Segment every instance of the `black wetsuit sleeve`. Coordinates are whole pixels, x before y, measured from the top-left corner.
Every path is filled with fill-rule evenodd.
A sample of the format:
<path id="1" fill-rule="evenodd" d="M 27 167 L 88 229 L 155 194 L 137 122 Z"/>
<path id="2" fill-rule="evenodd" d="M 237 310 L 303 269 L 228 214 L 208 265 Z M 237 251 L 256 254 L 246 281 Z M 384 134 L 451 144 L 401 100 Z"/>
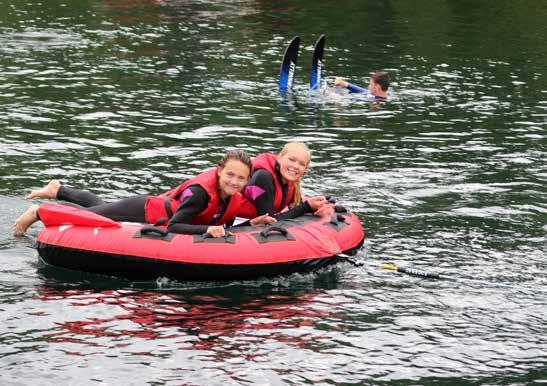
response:
<path id="1" fill-rule="evenodd" d="M 266 170 L 260 169 L 255 172 L 246 187 L 253 189 L 253 198 L 249 198 L 256 208 L 257 216 L 268 214 L 273 215 L 273 205 L 275 196 L 275 192 L 273 176 Z"/>
<path id="2" fill-rule="evenodd" d="M 304 214 L 313 212 L 308 203 L 303 203 L 285 212 L 273 213 L 273 205 L 275 197 L 274 178 L 267 170 L 260 169 L 254 173 L 247 186 L 255 190 L 256 195 L 254 200 L 250 201 L 256 206 L 257 216 L 259 216 L 267 213 L 278 220 L 281 220 L 295 218 Z"/>
<path id="3" fill-rule="evenodd" d="M 189 234 L 205 234 L 209 226 L 210 225 L 196 225 L 190 224 L 190 221 L 207 207 L 209 201 L 209 197 L 205 190 L 198 185 L 194 185 L 184 190 L 190 190 L 192 194 L 185 197 L 175 213 L 174 214 L 168 224 L 167 231 L 172 233 Z"/>
<path id="4" fill-rule="evenodd" d="M 305 202 L 287 211 L 278 213 L 271 217 L 275 217 L 278 221 L 281 220 L 290 219 L 298 217 L 306 213 L 312 213 L 313 211 L 307 202 Z"/>

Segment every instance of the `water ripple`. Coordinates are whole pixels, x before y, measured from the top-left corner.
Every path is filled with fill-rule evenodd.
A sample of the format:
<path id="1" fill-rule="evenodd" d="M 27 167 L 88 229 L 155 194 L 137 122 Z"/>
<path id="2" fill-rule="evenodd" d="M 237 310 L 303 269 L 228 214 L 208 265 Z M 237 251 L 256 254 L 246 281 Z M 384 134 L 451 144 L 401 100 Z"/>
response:
<path id="1" fill-rule="evenodd" d="M 1 306 L 0 359 L 4 382 L 38 381 L 68 384 L 82 378 L 110 384 L 137 378 L 142 383 L 183 384 L 350 384 L 455 383 L 523 384 L 545 379 L 545 230 L 545 89 L 542 85 L 545 60 L 542 35 L 537 33 L 545 18 L 540 7 L 492 7 L 489 1 L 471 10 L 456 6 L 414 7 L 403 3 L 351 5 L 295 4 L 217 1 L 140 1 L 35 5 L 8 1 L 0 27 L 0 179 L 0 214 Z M 359 215 L 368 234 L 363 249 L 355 258 L 365 263 L 364 268 L 345 265 L 316 274 L 230 283 L 179 283 L 163 278 L 145 284 L 48 268 L 39 260 L 30 240 L 11 237 L 12 221 L 31 204 L 21 197 L 55 177 L 71 186 L 89 189 L 108 199 L 164 191 L 217 162 L 228 148 L 276 152 L 289 140 L 307 141 L 314 155 L 302 187 L 305 194 L 329 194 Z M 366 85 L 370 71 L 381 65 L 392 73 L 391 102 L 378 109 L 360 96 L 338 93 L 332 86 L 335 75 Z M 317 31 L 306 24 L 328 26 L 344 18 L 346 29 L 329 28 L 324 61 L 325 92 L 309 92 L 307 70 Z M 294 92 L 283 98 L 276 93 L 279 60 L 297 24 L 302 40 Z M 379 269 L 381 260 L 447 275 L 461 280 L 428 280 Z M 498 9 L 487 29 L 476 15 Z M 29 229 L 32 237 L 41 230 L 38 224 Z"/>

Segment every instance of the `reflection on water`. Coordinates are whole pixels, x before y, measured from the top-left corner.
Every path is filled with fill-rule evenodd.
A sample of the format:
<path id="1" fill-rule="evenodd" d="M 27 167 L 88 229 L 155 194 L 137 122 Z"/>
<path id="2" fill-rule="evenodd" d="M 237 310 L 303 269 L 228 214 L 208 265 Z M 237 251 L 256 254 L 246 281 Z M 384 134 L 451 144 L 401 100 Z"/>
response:
<path id="1" fill-rule="evenodd" d="M 517 291 L 503 293 L 491 288 L 457 288 L 447 284 L 421 283 L 412 278 L 397 280 L 376 272 L 350 270 L 342 273 L 350 287 L 340 282 L 337 273 L 327 273 L 305 278 L 287 278 L 277 283 L 272 282 L 213 285 L 192 288 L 184 285 L 164 291 L 143 288 L 89 289 L 59 285 L 36 285 L 34 296 L 7 306 L 4 324 L 15 335 L 5 341 L 10 344 L 10 353 L 26 358 L 30 346 L 35 358 L 46 358 L 61 368 L 70 367 L 74 357 L 82 358 L 91 365 L 113 358 L 124 358 L 125 370 L 115 370 L 107 363 L 107 371 L 96 376 L 103 381 L 151 366 L 159 366 L 160 372 L 141 372 L 142 382 L 169 379 L 174 382 L 198 378 L 207 383 L 232 382 L 240 378 L 246 382 L 271 383 L 289 383 L 301 378 L 318 382 L 359 382 L 370 377 L 380 380 L 415 379 L 422 377 L 471 376 L 477 372 L 493 374 L 499 371 L 525 372 L 542 363 L 542 343 L 529 337 L 529 333 L 541 335 L 543 326 L 538 318 L 544 306 L 539 298 L 531 302 L 527 294 Z M 423 289 L 419 298 L 405 290 L 410 285 Z M 31 331 L 24 318 L 33 318 L 41 329 Z M 16 339 L 17 335 L 32 336 L 33 343 Z M 355 278 L 366 276 L 367 283 L 357 284 Z M 88 365 L 81 368 L 82 374 L 92 374 Z M 507 303 L 510 298 L 522 303 L 518 306 Z M 386 293 L 397 293 L 397 298 L 386 297 Z M 37 371 L 29 369 L 29 376 L 33 378 Z M 177 373 L 183 366 L 185 374 Z"/>
<path id="2" fill-rule="evenodd" d="M 102 308 L 111 308 L 119 311 L 114 314 L 108 313 L 108 317 L 68 322 L 57 325 L 63 330 L 53 336 L 53 341 L 60 343 L 78 336 L 82 338 L 81 344 L 88 345 L 93 343 L 88 339 L 82 339 L 88 336 L 100 338 L 106 336 L 118 338 L 122 341 L 130 341 L 134 338 L 153 339 L 172 339 L 176 337 L 182 338 L 188 346 L 180 348 L 204 350 L 214 348 L 214 340 L 221 337 L 225 340 L 234 339 L 236 335 L 247 330 L 258 337 L 262 335 L 259 330 L 279 330 L 297 328 L 302 325 L 311 324 L 313 320 L 323 318 L 327 313 L 301 309 L 313 296 L 310 292 L 298 295 L 268 294 L 262 298 L 246 300 L 245 294 L 235 294 L 235 298 L 216 295 L 179 295 L 162 292 L 131 290 L 114 290 L 101 292 L 73 290 L 57 290 L 53 288 L 41 288 L 39 291 L 40 299 L 46 301 L 61 301 L 69 307 L 86 307 L 91 314 L 100 315 Z M 269 334 L 269 339 L 289 342 L 275 333 Z M 299 346 L 305 342 L 293 340 Z M 124 329 L 119 329 L 120 325 L 125 325 Z M 297 304 L 296 309 L 290 309 Z"/>
<path id="3" fill-rule="evenodd" d="M 1 366 L 6 383 L 37 380 L 42 383 L 73 383 L 76 378 L 108 383 L 213 384 L 264 384 L 463 383 L 524 384 L 545 378 L 545 193 L 546 51 L 544 47 L 546 7 L 521 0 L 470 4 L 449 2 L 434 7 L 396 2 L 315 3 L 311 2 L 120 0 L 67 1 L 43 4 L 8 1 L 0 18 L 0 214 L 0 226 Z M 11 222 L 30 204 L 21 197 L 54 177 L 109 198 L 163 191 L 216 162 L 228 147 L 246 148 L 252 153 L 278 149 L 288 140 L 305 140 L 313 150 L 312 167 L 305 177 L 304 194 L 328 193 L 360 215 L 367 232 L 365 247 L 357 258 L 397 263 L 459 277 L 506 283 L 510 287 L 427 280 L 383 272 L 371 265 L 364 268 L 343 267 L 319 274 L 224 285 L 191 283 L 134 283 L 75 273 L 65 274 L 38 261 L 30 240 L 11 238 Z M 370 72 L 382 67 L 392 74 L 391 103 L 377 110 L 361 97 L 332 93 L 333 77 L 342 76 L 357 84 L 367 84 Z M 297 33 L 302 38 L 295 93 L 282 97 L 276 92 L 276 78 L 285 44 Z M 307 88 L 313 43 L 322 32 L 328 35 L 324 60 L 326 93 L 310 93 Z"/>

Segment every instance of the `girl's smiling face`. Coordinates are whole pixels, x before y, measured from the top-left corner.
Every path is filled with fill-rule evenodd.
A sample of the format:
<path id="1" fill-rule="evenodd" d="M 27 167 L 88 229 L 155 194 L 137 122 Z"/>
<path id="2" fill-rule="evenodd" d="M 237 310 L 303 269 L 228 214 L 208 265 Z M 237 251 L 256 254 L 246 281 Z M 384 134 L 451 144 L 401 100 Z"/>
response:
<path id="1" fill-rule="evenodd" d="M 217 173 L 218 175 L 220 194 L 221 198 L 225 198 L 241 191 L 249 179 L 250 174 L 250 170 L 248 166 L 242 162 L 234 159 L 229 159 L 221 169 L 220 167 Z"/>
<path id="2" fill-rule="evenodd" d="M 277 158 L 280 168 L 280 172 L 284 182 L 294 182 L 300 180 L 303 176 L 310 162 L 310 154 L 308 149 L 297 144 L 289 144 L 278 154 Z"/>

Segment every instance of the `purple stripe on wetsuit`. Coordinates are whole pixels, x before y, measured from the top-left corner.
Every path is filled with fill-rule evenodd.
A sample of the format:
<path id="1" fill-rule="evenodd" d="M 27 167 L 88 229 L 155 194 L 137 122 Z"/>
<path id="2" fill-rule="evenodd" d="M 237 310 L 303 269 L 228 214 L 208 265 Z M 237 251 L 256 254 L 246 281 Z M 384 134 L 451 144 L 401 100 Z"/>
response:
<path id="1" fill-rule="evenodd" d="M 245 188 L 244 195 L 246 198 L 250 198 L 253 202 L 254 201 L 263 194 L 265 193 L 265 190 L 255 185 L 250 185 Z"/>
<path id="2" fill-rule="evenodd" d="M 183 191 L 180 197 L 180 201 L 181 203 L 185 200 L 184 199 L 193 195 L 192 191 L 188 188 L 184 190 Z"/>

